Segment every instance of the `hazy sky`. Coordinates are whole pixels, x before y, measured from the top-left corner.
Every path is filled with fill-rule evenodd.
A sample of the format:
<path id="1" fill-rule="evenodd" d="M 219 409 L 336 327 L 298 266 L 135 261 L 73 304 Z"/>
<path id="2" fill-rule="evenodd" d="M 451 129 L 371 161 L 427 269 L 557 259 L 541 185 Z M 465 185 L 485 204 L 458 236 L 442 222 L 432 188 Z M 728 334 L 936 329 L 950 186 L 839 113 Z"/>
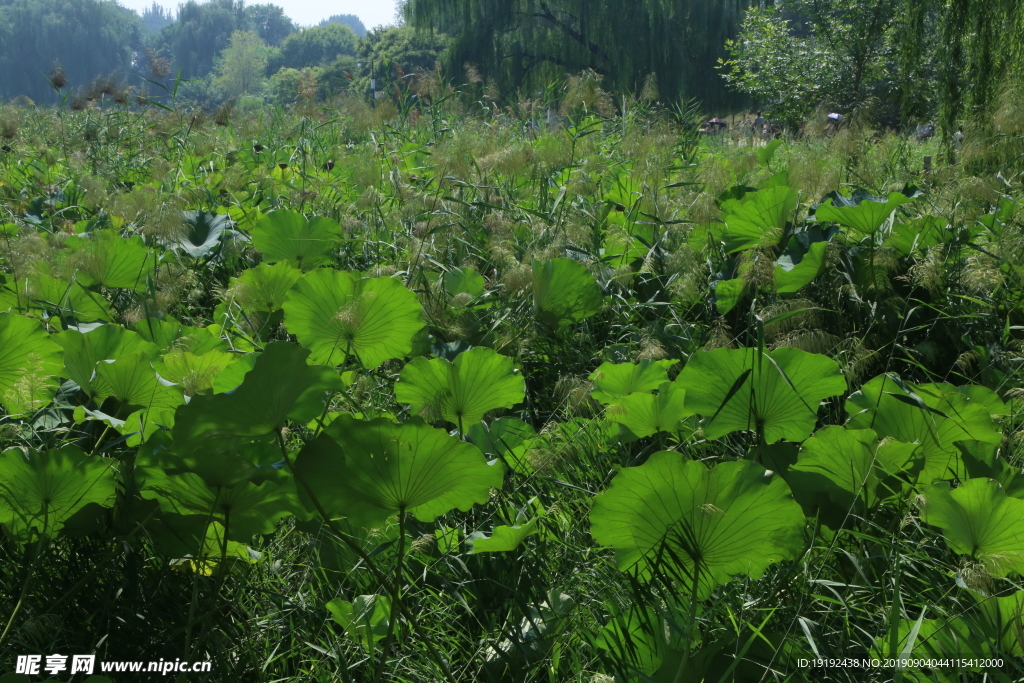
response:
<path id="1" fill-rule="evenodd" d="M 368 29 L 378 25 L 393 23 L 396 9 L 396 0 L 248 0 L 246 4 L 258 4 L 262 2 L 269 2 L 283 8 L 286 14 L 301 25 L 317 24 L 323 19 L 336 14 L 353 14 L 359 17 Z M 140 12 L 151 6 L 153 0 L 119 0 L 122 5 Z M 159 5 L 176 10 L 180 0 L 155 0 Z"/>

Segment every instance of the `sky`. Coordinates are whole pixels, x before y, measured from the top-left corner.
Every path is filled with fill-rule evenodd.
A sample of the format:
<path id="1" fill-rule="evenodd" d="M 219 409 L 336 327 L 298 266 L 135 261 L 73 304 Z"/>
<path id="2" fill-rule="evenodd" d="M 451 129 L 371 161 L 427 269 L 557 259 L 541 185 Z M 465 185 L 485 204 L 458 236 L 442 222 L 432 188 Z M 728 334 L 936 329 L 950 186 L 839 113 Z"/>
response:
<path id="1" fill-rule="evenodd" d="M 269 2 L 283 8 L 286 14 L 300 25 L 310 25 L 317 24 L 323 19 L 336 14 L 353 14 L 359 17 L 367 28 L 394 23 L 397 0 L 250 0 L 245 4 L 258 4 L 262 2 Z M 150 6 L 154 0 L 119 0 L 120 4 L 141 13 Z M 155 0 L 168 9 L 176 9 L 181 0 Z"/>

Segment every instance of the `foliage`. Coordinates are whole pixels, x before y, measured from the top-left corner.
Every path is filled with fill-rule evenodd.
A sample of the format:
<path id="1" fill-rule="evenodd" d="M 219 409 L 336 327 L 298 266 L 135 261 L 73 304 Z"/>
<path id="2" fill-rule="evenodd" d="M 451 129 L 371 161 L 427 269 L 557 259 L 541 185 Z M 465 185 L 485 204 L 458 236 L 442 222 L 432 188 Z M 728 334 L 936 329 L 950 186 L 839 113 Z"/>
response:
<path id="1" fill-rule="evenodd" d="M 266 46 L 256 33 L 236 31 L 231 36 L 228 46 L 218 58 L 214 69 L 216 75 L 212 83 L 228 98 L 234 98 L 262 90 L 263 82 L 269 59 Z"/>

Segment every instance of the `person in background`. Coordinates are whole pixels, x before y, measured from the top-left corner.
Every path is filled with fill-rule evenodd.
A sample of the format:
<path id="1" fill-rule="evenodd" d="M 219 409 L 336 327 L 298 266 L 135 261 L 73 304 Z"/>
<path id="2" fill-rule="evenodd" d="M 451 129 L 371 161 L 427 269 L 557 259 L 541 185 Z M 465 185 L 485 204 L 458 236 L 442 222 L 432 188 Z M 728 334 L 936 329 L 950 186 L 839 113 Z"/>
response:
<path id="1" fill-rule="evenodd" d="M 766 121 L 763 117 L 761 111 L 758 111 L 754 120 L 753 126 L 754 130 L 758 137 L 763 137 Z"/>
<path id="2" fill-rule="evenodd" d="M 959 150 L 962 146 L 965 137 L 962 130 L 962 126 L 958 126 L 957 131 L 952 135 L 953 145 L 956 150 Z"/>

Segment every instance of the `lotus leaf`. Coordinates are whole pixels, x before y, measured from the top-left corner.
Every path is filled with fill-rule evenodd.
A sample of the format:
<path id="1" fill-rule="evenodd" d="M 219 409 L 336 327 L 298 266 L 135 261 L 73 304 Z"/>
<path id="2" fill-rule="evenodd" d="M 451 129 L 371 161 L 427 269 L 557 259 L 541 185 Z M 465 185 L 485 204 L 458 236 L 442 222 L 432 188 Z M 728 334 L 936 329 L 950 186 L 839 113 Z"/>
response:
<path id="1" fill-rule="evenodd" d="M 239 542 L 247 542 L 255 535 L 273 533 L 278 521 L 294 512 L 298 505 L 294 489 L 289 481 L 286 486 L 273 481 L 266 481 L 259 485 L 247 481 L 228 486 L 213 486 L 197 474 L 189 472 L 170 474 L 156 468 L 146 470 L 141 493 L 142 497 L 156 500 L 163 511 L 184 515 L 200 514 L 213 516 L 227 531 L 227 538 Z"/>
<path id="2" fill-rule="evenodd" d="M 732 199 L 724 201 L 721 206 L 727 228 L 725 250 L 730 253 L 756 247 L 772 246 L 781 243 L 789 222 L 793 220 L 798 200 L 798 191 L 784 186 L 775 186 L 744 195 L 742 199 Z"/>
<path id="3" fill-rule="evenodd" d="M 619 423 L 626 427 L 637 437 L 645 437 L 660 432 L 676 432 L 682 419 L 694 413 L 684 406 L 686 391 L 675 382 L 665 382 L 658 387 L 658 395 L 640 392 L 619 399 L 618 403 L 609 406 L 606 417 L 609 421 Z"/>
<path id="4" fill-rule="evenodd" d="M 527 537 L 538 532 L 542 515 L 538 515 L 523 524 L 510 526 L 503 525 L 495 527 L 490 537 L 482 532 L 475 532 L 467 537 L 467 543 L 470 547 L 469 554 L 475 554 L 493 552 L 510 552 L 516 550 Z"/>
<path id="5" fill-rule="evenodd" d="M 289 292 L 302 276 L 302 272 L 285 263 L 278 263 L 274 265 L 261 264 L 245 271 L 238 278 L 232 278 L 226 298 L 246 312 L 254 312 L 258 311 L 275 312 L 281 310 Z"/>
<path id="6" fill-rule="evenodd" d="M 603 295 L 600 287 L 585 265 L 573 259 L 567 258 L 556 258 L 544 263 L 533 261 L 533 289 L 535 314 L 539 322 L 553 330 L 557 330 L 592 316 L 600 311 L 603 303 Z"/>
<path id="7" fill-rule="evenodd" d="M 725 280 L 718 280 L 714 282 L 714 301 L 716 308 L 721 315 L 726 315 L 738 305 L 744 295 L 746 288 L 746 281 L 742 278 L 736 278 Z"/>
<path id="8" fill-rule="evenodd" d="M 815 210 L 815 220 L 819 221 L 834 222 L 865 235 L 873 235 L 890 219 L 897 207 L 913 199 L 900 193 L 890 193 L 888 198 L 872 196 L 863 191 L 856 191 L 848 198 L 834 192 Z"/>
<path id="9" fill-rule="evenodd" d="M 391 607 L 391 601 L 388 596 L 376 595 L 360 595 L 352 602 L 336 599 L 329 602 L 326 606 L 335 622 L 344 627 L 348 635 L 368 651 L 372 651 L 377 642 L 385 638 L 388 632 Z"/>
<path id="10" fill-rule="evenodd" d="M 793 294 L 811 282 L 821 271 L 824 265 L 827 242 L 812 242 L 808 252 L 798 259 L 789 254 L 784 255 L 777 260 L 775 268 L 775 287 L 777 292 L 781 294 Z"/>
<path id="11" fill-rule="evenodd" d="M 815 426 L 818 408 L 823 399 L 843 393 L 847 385 L 837 364 L 826 356 L 785 347 L 766 353 L 757 349 L 719 349 L 694 353 L 676 380 L 686 391 L 687 409 L 703 416 L 702 425 L 706 438 L 715 439 L 738 430 L 754 430 L 762 434 L 766 444 L 782 440 L 801 441 L 811 434 Z"/>
<path id="12" fill-rule="evenodd" d="M 530 425 L 516 418 L 504 417 L 494 421 L 489 425 L 479 422 L 469 429 L 468 439 L 486 454 L 499 455 L 515 472 L 528 473 L 533 469 L 526 455 L 538 436 Z"/>
<path id="13" fill-rule="evenodd" d="M 202 355 L 176 349 L 168 352 L 154 364 L 160 377 L 179 385 L 188 397 L 198 393 L 212 393 L 214 380 L 219 374 L 237 359 L 237 355 L 217 350 L 209 351 Z"/>
<path id="14" fill-rule="evenodd" d="M 252 243 L 262 254 L 265 261 L 271 263 L 286 261 L 293 266 L 307 272 L 331 259 L 329 254 L 342 239 L 342 230 L 336 221 L 325 217 L 319 217 L 308 221 L 298 212 L 283 210 L 277 210 L 266 215 L 257 223 L 252 232 Z"/>
<path id="15" fill-rule="evenodd" d="M 124 408 L 130 406 L 147 410 L 159 408 L 175 408 L 183 403 L 180 387 L 167 385 L 160 381 L 146 353 L 137 352 L 120 356 L 117 360 L 97 363 L 96 374 L 104 387 L 109 388 L 109 394 L 119 400 Z"/>
<path id="16" fill-rule="evenodd" d="M 224 231 L 230 227 L 230 217 L 226 215 L 200 211 L 191 210 L 183 212 L 182 218 L 185 229 L 184 233 L 167 241 L 167 246 L 176 250 L 181 249 L 194 258 L 204 258 L 210 256 L 219 244 Z"/>
<path id="17" fill-rule="evenodd" d="M 636 364 L 630 363 L 616 363 L 604 362 L 589 378 L 593 383 L 594 389 L 591 394 L 594 399 L 606 404 L 614 402 L 620 398 L 639 392 L 652 392 L 663 383 L 668 381 L 668 370 L 679 361 L 673 360 L 653 360 L 645 359 Z"/>
<path id="18" fill-rule="evenodd" d="M 0 522 L 11 536 L 21 543 L 32 541 L 33 532 L 43 538 L 52 538 L 76 512 L 92 502 L 106 508 L 113 504 L 116 490 L 115 460 L 87 455 L 74 446 L 66 446 L 59 449 L 42 452 L 10 449 L 0 454 Z"/>
<path id="19" fill-rule="evenodd" d="M 19 297 L 18 308 L 33 308 L 45 310 L 59 309 L 62 316 L 82 321 L 113 320 L 108 303 L 99 293 L 87 290 L 77 279 L 70 283 L 42 273 L 34 273 L 23 282 L 25 286 L 18 292 L 29 295 L 31 301 Z"/>
<path id="20" fill-rule="evenodd" d="M 417 358 L 405 366 L 395 387 L 395 396 L 398 401 L 410 404 L 413 411 L 430 420 L 443 419 L 458 426 L 461 433 L 481 420 L 486 412 L 500 408 L 509 408 L 523 400 L 525 393 L 524 378 L 514 369 L 512 359 L 484 347 L 477 347 L 456 356 L 454 363 L 443 359 Z"/>
<path id="21" fill-rule="evenodd" d="M 652 455 L 645 464 L 620 470 L 607 490 L 596 497 L 590 513 L 592 535 L 599 544 L 614 548 L 618 569 L 635 573 L 643 580 L 649 580 L 656 571 L 692 585 L 697 566 L 698 600 L 707 599 L 716 585 L 729 582 L 736 574 L 758 579 L 772 563 L 797 557 L 803 545 L 804 516 L 785 483 L 752 461 L 724 462 L 709 470 L 703 463 L 685 460 L 678 452 L 661 451 Z"/>
<path id="22" fill-rule="evenodd" d="M 413 339 L 423 326 L 422 309 L 414 293 L 392 278 L 359 278 L 357 274 L 321 269 L 306 274 L 295 286 L 284 305 L 286 326 L 303 345 L 311 349 L 313 362 L 336 366 L 344 363 L 350 354 L 355 355 L 365 368 L 376 368 L 388 359 L 403 358 L 411 352 Z"/>
<path id="23" fill-rule="evenodd" d="M 51 402 L 59 386 L 58 377 L 63 366 L 63 351 L 43 329 L 36 320 L 8 313 L 0 313 L 0 403 L 10 414 L 33 411 Z"/>
<path id="24" fill-rule="evenodd" d="M 147 285 L 147 279 L 152 272 L 154 262 L 150 252 L 138 235 L 128 238 L 121 237 L 119 233 L 113 230 L 97 230 L 85 236 L 70 237 L 64 242 L 79 258 L 82 265 L 77 275 L 78 281 L 87 286 L 133 289 L 144 292 Z"/>
<path id="25" fill-rule="evenodd" d="M 205 440 L 258 436 L 276 433 L 289 419 L 304 425 L 322 412 L 328 393 L 340 390 L 341 381 L 336 372 L 324 366 L 312 366 L 305 364 L 310 351 L 285 342 L 273 342 L 267 346 L 239 387 L 229 394 L 194 395 L 189 404 L 178 409 L 173 432 L 175 444 L 202 444 Z"/>
<path id="26" fill-rule="evenodd" d="M 921 510 L 924 522 L 941 528 L 947 544 L 953 551 L 963 555 L 968 555 L 984 564 L 990 576 L 998 578 L 1014 573 L 1024 573 L 1024 539 L 1019 531 L 1024 525 L 1024 500 L 1007 497 L 998 481 L 977 478 L 968 480 L 953 490 L 948 482 L 935 483 L 926 488 L 924 494 L 926 503 Z"/>
<path id="27" fill-rule="evenodd" d="M 958 441 L 972 440 L 999 444 L 1003 435 L 992 420 L 993 411 L 1003 411 L 1002 403 L 990 390 L 980 387 L 970 389 L 958 388 L 948 384 L 915 384 L 904 382 L 894 375 L 886 374 L 874 378 L 846 400 L 846 411 L 850 416 L 848 426 L 855 429 L 871 428 L 881 437 L 890 437 L 906 443 L 920 444 L 919 454 L 924 457 L 924 467 L 919 476 L 919 481 L 926 484 L 936 481 L 964 477 L 961 458 L 954 444 Z"/>
<path id="28" fill-rule="evenodd" d="M 504 473 L 498 461 L 487 462 L 478 448 L 448 435 L 444 430 L 434 429 L 418 418 L 400 425 L 382 417 L 366 422 L 342 415 L 302 449 L 295 463 L 296 474 L 304 479 L 329 515 L 346 517 L 358 526 L 379 526 L 389 517 L 403 510 L 408 511 L 421 521 L 429 522 L 456 508 L 467 512 L 473 505 L 487 502 L 491 488 L 501 488 Z"/>
<path id="29" fill-rule="evenodd" d="M 869 429 L 855 430 L 829 425 L 803 443 L 797 462 L 789 467 L 786 478 L 798 500 L 809 494 L 823 492 L 844 512 L 856 505 L 858 510 L 870 509 L 900 490 L 901 484 L 895 477 L 902 474 L 912 482 L 921 466 L 921 458 L 914 455 L 918 445 L 889 440 L 879 445 L 876 433 Z"/>
<path id="30" fill-rule="evenodd" d="M 486 286 L 484 278 L 475 270 L 467 267 L 448 271 L 442 277 L 442 283 L 445 291 L 449 297 L 454 297 L 460 294 L 467 294 L 475 298 L 484 293 Z"/>
<path id="31" fill-rule="evenodd" d="M 131 354 L 140 353 L 150 359 L 158 358 L 159 349 L 157 345 L 147 341 L 140 335 L 116 324 L 100 326 L 84 334 L 76 330 L 70 329 L 52 336 L 52 340 L 64 350 L 65 376 L 75 382 L 87 396 L 99 403 L 113 392 L 108 383 L 96 374 L 97 364 L 102 361 L 112 361 Z"/>
<path id="32" fill-rule="evenodd" d="M 156 344 L 161 354 L 174 348 L 200 356 L 211 350 L 229 351 L 230 345 L 210 328 L 197 328 L 184 325 L 168 315 L 162 319 L 154 318 L 147 318 L 136 323 L 134 330 L 147 341 Z"/>

